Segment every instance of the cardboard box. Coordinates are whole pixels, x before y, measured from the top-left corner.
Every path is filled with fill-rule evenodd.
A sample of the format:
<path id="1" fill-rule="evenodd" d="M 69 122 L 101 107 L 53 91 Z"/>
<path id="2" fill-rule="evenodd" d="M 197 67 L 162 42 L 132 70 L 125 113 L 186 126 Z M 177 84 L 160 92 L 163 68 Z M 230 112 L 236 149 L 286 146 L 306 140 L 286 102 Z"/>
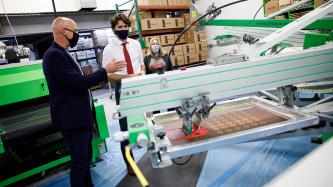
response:
<path id="1" fill-rule="evenodd" d="M 183 56 L 183 46 L 181 45 L 176 45 L 173 50 L 171 54 L 171 56 Z M 163 47 L 163 48 L 166 53 L 170 53 L 169 52 L 171 48 L 171 46 L 166 46 L 168 47 Z"/>
<path id="2" fill-rule="evenodd" d="M 85 51 L 87 58 L 95 58 L 96 57 L 95 50 L 93 49 L 89 50 L 85 50 Z"/>
<path id="3" fill-rule="evenodd" d="M 191 30 L 187 31 L 184 35 L 186 44 L 187 43 L 194 43 L 194 32 Z"/>
<path id="4" fill-rule="evenodd" d="M 279 7 L 285 7 L 291 4 L 293 4 L 294 0 L 279 0 Z"/>
<path id="5" fill-rule="evenodd" d="M 158 35 L 154 36 L 150 36 L 144 37 L 146 44 L 146 46 L 149 46 L 150 42 L 150 41 L 152 38 L 156 38 L 160 40 L 161 40 L 160 36 L 156 36 Z"/>
<path id="6" fill-rule="evenodd" d="M 172 27 L 170 28 L 184 28 L 185 27 L 184 18 L 169 18 L 172 24 Z"/>
<path id="7" fill-rule="evenodd" d="M 174 42 L 175 41 L 174 34 L 169 34 L 167 35 L 161 35 L 161 44 L 162 46 L 167 45 L 172 45 Z"/>
<path id="8" fill-rule="evenodd" d="M 144 19 L 148 19 L 153 18 L 152 13 L 151 11 L 143 11 L 139 12 L 139 14 L 140 20 Z M 130 19 L 132 22 L 132 23 L 136 21 L 136 15 L 133 11 L 131 15 L 130 14 Z"/>
<path id="9" fill-rule="evenodd" d="M 279 15 L 281 16 L 277 16 L 276 15 L 275 20 L 283 20 L 287 18 L 283 15 Z"/>
<path id="10" fill-rule="evenodd" d="M 138 5 L 141 6 L 166 6 L 168 5 L 168 1 L 166 0 L 138 0 Z"/>
<path id="11" fill-rule="evenodd" d="M 314 0 L 314 8 L 316 8 L 327 2 L 329 0 Z"/>
<path id="12" fill-rule="evenodd" d="M 195 51 L 198 52 L 207 52 L 208 50 L 208 44 L 206 42 L 202 42 L 200 43 L 196 43 L 195 46 Z"/>
<path id="13" fill-rule="evenodd" d="M 196 54 L 186 54 L 188 55 L 184 55 L 184 64 L 190 64 L 194 63 L 196 59 L 194 58 L 196 58 L 195 55 Z"/>
<path id="14" fill-rule="evenodd" d="M 178 1 L 176 0 L 168 0 L 168 6 L 177 6 Z"/>
<path id="15" fill-rule="evenodd" d="M 155 18 L 157 22 L 158 26 L 159 29 L 163 29 L 178 28 L 184 28 L 185 24 L 184 26 L 184 18 Z"/>
<path id="16" fill-rule="evenodd" d="M 158 24 L 158 28 L 161 29 L 166 29 L 173 28 L 172 25 L 172 20 L 171 22 L 170 18 L 156 18 Z"/>
<path id="17" fill-rule="evenodd" d="M 177 43 L 177 44 L 181 44 L 186 43 L 185 36 L 183 36 L 185 35 L 181 36 L 178 42 Z M 180 34 L 176 34 L 174 35 L 175 41 L 177 38 Z"/>
<path id="18" fill-rule="evenodd" d="M 161 6 L 168 6 L 168 0 L 154 0 L 152 1 L 156 1 L 156 5 Z"/>
<path id="19" fill-rule="evenodd" d="M 265 7 L 265 16 L 269 15 L 278 11 L 279 9 L 279 0 L 272 0 L 266 4 Z"/>
<path id="20" fill-rule="evenodd" d="M 79 60 L 87 59 L 86 52 L 84 51 L 77 51 L 76 53 L 78 61 Z"/>
<path id="21" fill-rule="evenodd" d="M 196 53 L 195 56 L 195 62 L 206 62 L 208 58 L 208 53 L 207 52 L 204 52 L 200 53 Z"/>
<path id="22" fill-rule="evenodd" d="M 172 65 L 175 66 L 181 66 L 185 64 L 184 59 L 184 57 L 182 56 L 173 56 L 171 57 L 170 57 Z"/>
<path id="23" fill-rule="evenodd" d="M 159 29 L 158 23 L 157 21 L 159 20 L 152 18 L 150 19 L 145 19 L 141 20 L 141 23 L 142 31 L 150 30 L 154 30 Z"/>
<path id="24" fill-rule="evenodd" d="M 206 39 L 205 34 L 204 32 L 194 32 L 194 42 L 196 43 L 200 43 L 204 41 Z"/>
<path id="25" fill-rule="evenodd" d="M 171 6 L 189 6 L 190 4 L 190 0 L 168 0 L 168 5 Z"/>
<path id="26" fill-rule="evenodd" d="M 183 6 L 190 6 L 190 0 L 176 0 L 178 1 L 178 5 Z"/>
<path id="27" fill-rule="evenodd" d="M 186 26 L 190 24 L 191 22 L 191 15 L 189 13 L 185 13 L 180 16 L 183 18 L 184 18 L 184 25 Z"/>
<path id="28" fill-rule="evenodd" d="M 184 56 L 186 54 L 194 54 L 195 52 L 195 44 L 191 43 L 193 44 L 188 44 L 182 45 L 183 47 L 183 52 Z"/>
<path id="29" fill-rule="evenodd" d="M 150 5 L 150 4 L 152 0 L 138 0 L 137 2 L 139 6 L 145 6 Z"/>

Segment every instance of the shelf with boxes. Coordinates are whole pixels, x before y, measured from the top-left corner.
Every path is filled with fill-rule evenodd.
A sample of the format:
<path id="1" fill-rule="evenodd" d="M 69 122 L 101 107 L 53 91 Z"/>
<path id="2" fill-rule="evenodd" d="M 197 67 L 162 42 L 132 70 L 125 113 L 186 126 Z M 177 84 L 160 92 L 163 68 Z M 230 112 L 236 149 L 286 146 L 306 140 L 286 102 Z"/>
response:
<path id="1" fill-rule="evenodd" d="M 80 37 L 78 43 L 74 48 L 70 48 L 68 51 L 71 55 L 79 64 L 83 73 L 86 75 L 88 75 L 97 71 L 101 68 L 101 58 L 99 57 L 103 47 L 99 46 L 96 45 L 93 39 L 92 32 L 88 32 L 90 33 L 80 33 Z M 102 87 L 102 85 L 97 85 L 97 86 L 90 88 L 93 89 L 97 89 Z"/>
<path id="2" fill-rule="evenodd" d="M 309 12 L 327 2 L 327 0 L 312 0 L 314 1 L 309 1 L 309 2 L 302 5 L 296 9 L 285 13 L 282 15 L 275 17 L 275 19 L 296 19 L 303 16 L 304 15 Z M 276 12 L 286 7 L 291 5 L 297 1 L 293 0 L 273 0 L 267 1 L 269 0 L 265 0 L 263 1 L 265 4 L 266 2 L 264 12 L 265 10 L 265 16 L 267 16 Z"/>
<path id="3" fill-rule="evenodd" d="M 84 48 L 79 49 L 69 50 L 69 52 L 74 59 L 79 63 L 84 74 L 87 75 L 92 73 L 95 72 L 100 69 L 101 66 L 99 60 L 97 53 L 101 50 L 101 47 L 97 46 L 96 47 Z"/>
<path id="4" fill-rule="evenodd" d="M 182 10 L 189 9 L 189 6 L 182 6 L 178 5 L 172 6 L 164 6 L 158 5 L 159 6 L 154 5 L 156 6 L 149 5 L 151 6 L 147 5 L 139 5 L 138 8 L 138 10 Z"/>
<path id="5" fill-rule="evenodd" d="M 143 46 L 148 46 L 150 42 L 151 38 L 158 38 L 161 42 L 164 51 L 169 53 L 171 46 L 184 28 L 191 23 L 191 19 L 189 11 L 190 4 L 190 0 L 164 0 L 160 1 L 148 0 L 138 0 L 138 15 L 132 14 L 131 19 L 133 24 L 131 30 L 134 31 L 141 29 Z M 202 64 L 207 61 L 208 51 L 208 45 L 205 39 L 205 33 L 190 31 L 181 37 L 171 54 L 171 60 L 174 67 L 177 68 L 183 66 L 188 66 Z M 146 55 L 148 48 L 143 48 L 143 54 Z M 138 22 L 140 22 L 141 28 L 138 28 Z M 134 34 L 139 35 L 140 31 Z"/>
<path id="6" fill-rule="evenodd" d="M 200 65 L 204 64 L 207 60 L 208 56 L 208 45 L 205 37 L 205 33 L 201 32 L 199 32 L 189 31 L 180 41 L 174 48 L 174 49 L 171 53 L 171 61 L 174 67 L 176 68 L 184 66 Z M 165 46 L 164 49 L 166 52 L 170 51 L 170 50 L 172 46 Z M 181 41 L 186 42 L 182 44 L 181 45 Z M 162 44 L 163 46 L 163 41 Z"/>

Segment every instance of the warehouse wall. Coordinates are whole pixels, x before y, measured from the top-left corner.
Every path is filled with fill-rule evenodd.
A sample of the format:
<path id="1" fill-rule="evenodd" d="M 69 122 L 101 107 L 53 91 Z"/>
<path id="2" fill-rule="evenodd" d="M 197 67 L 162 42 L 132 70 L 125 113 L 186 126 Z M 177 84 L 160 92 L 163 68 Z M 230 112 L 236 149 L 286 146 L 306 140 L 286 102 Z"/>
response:
<path id="1" fill-rule="evenodd" d="M 50 25 L 54 18 L 51 14 L 50 16 L 45 15 L 43 16 L 10 16 L 10 20 L 14 28 L 16 34 L 24 34 L 46 32 L 50 32 Z M 31 1 L 21 0 L 3 0 L 4 6 L 8 14 L 33 13 L 38 13 L 53 12 L 52 1 L 50 0 L 35 0 Z M 69 17 L 75 20 L 78 24 L 79 29 L 100 28 L 110 27 L 109 19 L 112 14 L 95 14 L 92 12 L 91 14 L 67 15 Z M 80 4 L 80 0 L 55 0 L 55 3 L 57 11 L 62 12 L 75 11 L 79 10 Z M 124 2 L 124 0 L 96 0 L 97 8 L 93 11 L 106 11 L 115 10 L 115 4 Z M 1 35 L 12 35 L 11 30 L 7 21 L 4 17 L 0 18 L 1 30 Z M 126 10 L 131 8 L 130 3 L 121 7 L 120 9 Z M 1 3 L 0 5 L 0 13 L 4 12 Z"/>
<path id="2" fill-rule="evenodd" d="M 16 34 L 41 33 L 42 32 L 51 32 L 51 24 L 54 18 L 53 16 L 26 16 L 24 17 L 10 17 L 10 20 L 14 28 Z M 111 15 L 112 14 L 99 14 L 97 15 L 72 15 L 66 16 L 71 18 L 77 22 L 79 30 L 80 29 L 99 28 L 110 27 L 110 24 L 109 19 Z M 7 34 L 12 35 L 12 33 L 6 19 L 2 18 L 0 21 L 1 26 L 2 34 L 3 35 Z"/>
<path id="3" fill-rule="evenodd" d="M 36 13 L 49 12 L 53 12 L 52 0 L 2 0 L 6 11 L 8 14 L 25 13 Z M 80 0 L 55 0 L 55 4 L 57 11 L 63 12 L 64 11 L 78 11 L 80 8 Z M 115 8 L 115 4 L 123 3 L 125 1 L 123 0 L 96 0 L 97 7 L 94 11 L 105 10 L 114 10 Z M 128 9 L 131 7 L 130 4 L 127 4 L 123 6 L 122 5 L 121 9 Z M 3 7 L 2 7 L 0 3 L 0 13 L 4 13 Z"/>

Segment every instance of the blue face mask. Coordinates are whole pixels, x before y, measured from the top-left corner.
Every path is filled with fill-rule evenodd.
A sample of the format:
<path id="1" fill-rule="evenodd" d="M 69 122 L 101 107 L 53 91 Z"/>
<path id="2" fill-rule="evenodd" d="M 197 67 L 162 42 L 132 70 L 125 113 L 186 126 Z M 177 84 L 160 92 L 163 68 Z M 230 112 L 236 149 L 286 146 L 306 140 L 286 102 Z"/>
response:
<path id="1" fill-rule="evenodd" d="M 160 50 L 160 45 L 153 45 L 152 44 L 151 49 L 153 53 L 158 53 Z"/>

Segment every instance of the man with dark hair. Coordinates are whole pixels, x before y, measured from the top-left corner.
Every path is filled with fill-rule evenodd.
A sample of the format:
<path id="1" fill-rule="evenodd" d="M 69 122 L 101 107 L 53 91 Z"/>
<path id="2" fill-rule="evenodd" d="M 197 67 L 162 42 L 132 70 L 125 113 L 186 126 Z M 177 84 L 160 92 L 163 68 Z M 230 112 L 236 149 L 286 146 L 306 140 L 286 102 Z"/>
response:
<path id="1" fill-rule="evenodd" d="M 111 18 L 111 27 L 115 35 L 110 41 L 110 43 L 104 48 L 103 55 L 103 65 L 113 61 L 122 61 L 126 62 L 127 66 L 123 69 L 112 74 L 112 80 L 118 79 L 115 88 L 116 104 L 119 105 L 120 97 L 121 83 L 121 79 L 134 76 L 143 75 L 145 74 L 145 66 L 143 62 L 142 48 L 139 42 L 130 38 L 128 38 L 129 30 L 131 23 L 129 19 L 126 15 L 122 14 L 117 14 Z M 128 169 L 128 173 L 132 175 L 134 174 L 132 169 L 126 159 L 125 154 L 125 148 L 129 143 L 129 141 L 121 142 L 121 149 L 123 157 Z M 121 131 L 127 131 L 127 118 L 121 118 L 119 121 Z"/>
<path id="2" fill-rule="evenodd" d="M 120 61 L 109 61 L 104 67 L 92 74 L 85 76 L 82 71 L 77 61 L 73 59 L 67 51 L 68 47 L 75 47 L 79 38 L 77 24 L 71 19 L 63 17 L 58 17 L 53 22 L 52 29 L 54 41 L 45 54 L 43 60 L 43 69 L 48 85 L 50 97 L 50 107 L 52 123 L 53 127 L 60 131 L 69 144 L 69 151 L 71 159 L 70 184 L 74 187 L 93 186 L 90 171 L 90 163 L 92 156 L 92 135 L 93 125 L 96 121 L 94 115 L 94 110 L 91 93 L 89 88 L 100 83 L 108 81 L 108 74 L 115 72 L 125 67 L 124 63 Z"/>

